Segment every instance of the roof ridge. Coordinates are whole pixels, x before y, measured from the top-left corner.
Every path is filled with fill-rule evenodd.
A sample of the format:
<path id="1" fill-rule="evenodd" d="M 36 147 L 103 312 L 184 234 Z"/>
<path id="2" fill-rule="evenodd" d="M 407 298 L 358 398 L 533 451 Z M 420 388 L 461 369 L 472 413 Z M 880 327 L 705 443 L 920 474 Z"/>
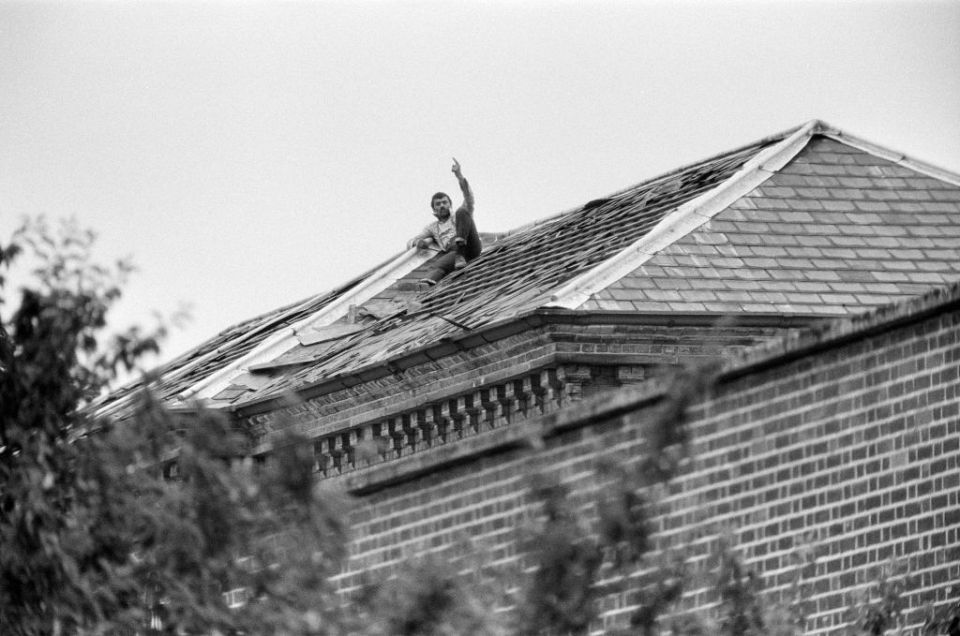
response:
<path id="1" fill-rule="evenodd" d="M 814 119 L 794 129 L 785 137 L 772 136 L 764 139 L 780 139 L 774 145 L 761 149 L 741 166 L 732 176 L 710 190 L 679 206 L 665 217 L 653 228 L 619 253 L 569 281 L 554 292 L 546 306 L 574 309 L 588 300 L 590 296 L 639 267 L 655 254 L 702 225 L 733 203 L 763 183 L 795 157 L 824 126 L 820 120 Z"/>

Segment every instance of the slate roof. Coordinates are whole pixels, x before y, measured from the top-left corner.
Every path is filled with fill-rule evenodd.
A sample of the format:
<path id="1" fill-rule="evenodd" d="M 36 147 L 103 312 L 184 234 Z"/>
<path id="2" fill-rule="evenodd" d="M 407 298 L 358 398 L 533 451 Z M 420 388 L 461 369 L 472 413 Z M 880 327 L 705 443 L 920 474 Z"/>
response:
<path id="1" fill-rule="evenodd" d="M 161 370 L 161 396 L 173 400 L 192 392 L 226 406 L 261 401 L 289 390 L 378 365 L 415 350 L 546 306 L 588 311 L 793 314 L 812 318 L 858 312 L 921 293 L 929 287 L 960 279 L 960 177 L 849 136 L 820 122 L 813 122 L 680 169 L 499 237 L 480 257 L 427 292 L 418 292 L 412 282 L 428 265 L 429 256 L 411 251 L 334 291 L 238 325 Z M 293 334 L 278 338 L 278 329 Z"/>
<path id="2" fill-rule="evenodd" d="M 858 312 L 918 295 L 933 286 L 947 284 L 960 278 L 960 187 L 818 134 L 791 162 L 755 189 L 615 283 L 591 296 L 580 308 L 587 310 L 666 311 L 681 312 L 773 312 L 810 315 L 839 315 Z"/>

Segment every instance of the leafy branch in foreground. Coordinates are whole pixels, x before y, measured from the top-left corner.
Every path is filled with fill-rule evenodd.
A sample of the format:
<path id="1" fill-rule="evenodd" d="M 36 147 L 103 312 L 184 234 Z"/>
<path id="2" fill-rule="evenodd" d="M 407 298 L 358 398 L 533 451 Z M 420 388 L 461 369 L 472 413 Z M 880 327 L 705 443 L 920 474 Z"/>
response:
<path id="1" fill-rule="evenodd" d="M 313 481 L 310 445 L 298 437 L 279 441 L 272 461 L 259 471 L 246 459 L 247 443 L 219 414 L 198 409 L 192 417 L 174 417 L 145 392 L 129 417 L 120 422 L 96 418 L 81 407 L 116 375 L 118 363 L 129 364 L 158 345 L 132 336 L 120 350 L 110 351 L 110 340 L 103 337 L 109 311 L 118 298 L 129 266 L 103 267 L 91 261 L 92 236 L 67 223 L 57 236 L 41 221 L 25 225 L 0 252 L 3 266 L 30 249 L 38 264 L 11 315 L 0 320 L 0 545 L 0 621 L 6 635 L 142 633 L 152 628 L 170 632 L 230 633 L 242 629 L 263 633 L 336 634 L 341 612 L 328 583 L 343 557 L 346 537 L 338 498 L 319 494 Z"/>

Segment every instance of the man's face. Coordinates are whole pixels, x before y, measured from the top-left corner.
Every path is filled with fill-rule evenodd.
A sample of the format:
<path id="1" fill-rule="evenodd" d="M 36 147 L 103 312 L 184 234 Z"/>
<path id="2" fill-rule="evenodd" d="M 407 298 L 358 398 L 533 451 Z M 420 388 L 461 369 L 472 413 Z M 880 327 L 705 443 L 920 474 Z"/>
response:
<path id="1" fill-rule="evenodd" d="M 433 200 L 432 203 L 433 212 L 434 216 L 440 220 L 445 220 L 450 217 L 451 211 L 452 203 L 449 197 L 440 197 Z"/>

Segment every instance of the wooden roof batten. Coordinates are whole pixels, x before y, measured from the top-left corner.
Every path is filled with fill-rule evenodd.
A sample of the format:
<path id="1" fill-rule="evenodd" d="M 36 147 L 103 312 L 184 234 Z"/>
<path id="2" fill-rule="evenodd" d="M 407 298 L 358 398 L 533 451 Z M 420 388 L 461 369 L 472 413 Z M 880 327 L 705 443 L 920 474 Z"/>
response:
<path id="1" fill-rule="evenodd" d="M 298 333 L 308 326 L 313 327 L 327 326 L 346 315 L 352 305 L 360 304 L 385 290 L 400 278 L 417 268 L 432 257 L 433 253 L 410 248 L 374 270 L 357 285 L 308 316 L 287 328 L 272 335 L 254 349 L 222 369 L 182 391 L 179 395 L 182 399 L 203 399 L 212 397 L 231 384 L 232 378 L 256 365 L 273 359 L 299 343 Z"/>

